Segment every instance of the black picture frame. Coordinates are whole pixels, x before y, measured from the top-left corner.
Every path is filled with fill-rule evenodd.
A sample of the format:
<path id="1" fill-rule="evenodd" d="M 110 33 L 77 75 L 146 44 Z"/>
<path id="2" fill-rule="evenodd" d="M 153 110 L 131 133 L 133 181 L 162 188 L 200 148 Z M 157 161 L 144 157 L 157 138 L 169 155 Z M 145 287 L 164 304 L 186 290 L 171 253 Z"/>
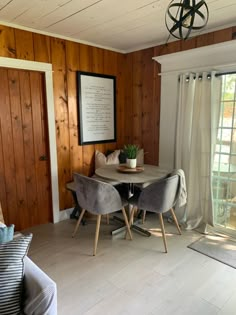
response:
<path id="1" fill-rule="evenodd" d="M 116 77 L 111 75 L 107 75 L 81 71 L 77 71 L 77 87 L 78 109 L 77 107 L 78 119 L 79 145 L 84 145 L 100 143 L 116 142 Z"/>

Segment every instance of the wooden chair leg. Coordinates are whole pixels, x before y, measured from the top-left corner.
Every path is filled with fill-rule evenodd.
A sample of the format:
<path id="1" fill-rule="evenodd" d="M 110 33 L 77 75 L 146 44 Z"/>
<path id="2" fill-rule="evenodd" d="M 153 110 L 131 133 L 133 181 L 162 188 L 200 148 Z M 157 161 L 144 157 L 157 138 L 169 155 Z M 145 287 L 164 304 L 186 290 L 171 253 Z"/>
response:
<path id="1" fill-rule="evenodd" d="M 165 253 L 167 253 L 167 245 L 165 231 L 163 218 L 162 213 L 159 213 L 159 218 L 161 227 L 163 240 L 165 249 Z"/>
<path id="2" fill-rule="evenodd" d="M 142 224 L 144 224 L 146 217 L 146 210 L 143 210 Z"/>
<path id="3" fill-rule="evenodd" d="M 95 236 L 94 247 L 93 256 L 97 255 L 96 254 L 98 241 L 100 226 L 101 219 L 101 215 L 97 215 L 97 220 L 96 229 Z"/>
<path id="4" fill-rule="evenodd" d="M 122 211 L 123 215 L 127 229 L 127 231 L 130 237 L 130 240 L 132 240 L 132 234 L 130 228 L 130 227 L 127 216 L 125 210 L 124 206 L 122 209 Z M 126 234 L 125 237 L 126 239 Z"/>
<path id="5" fill-rule="evenodd" d="M 137 211 L 137 207 L 135 206 L 133 206 L 130 213 L 129 224 L 130 227 L 133 223 L 134 215 L 135 211 Z"/>
<path id="6" fill-rule="evenodd" d="M 131 227 L 133 223 L 134 214 L 137 209 L 137 207 L 136 206 L 132 206 L 132 208 L 129 214 L 130 215 L 129 220 L 129 227 Z M 125 238 L 127 238 L 128 230 L 126 230 Z"/>
<path id="7" fill-rule="evenodd" d="M 170 210 L 173 218 L 176 226 L 180 235 L 182 234 L 181 231 L 181 229 L 180 229 L 178 221 L 174 212 L 173 208 L 170 209 Z"/>
<path id="8" fill-rule="evenodd" d="M 75 235 L 78 229 L 84 215 L 86 210 L 84 209 L 82 209 L 82 210 L 79 217 L 73 233 L 72 236 L 73 237 L 75 237 Z"/>

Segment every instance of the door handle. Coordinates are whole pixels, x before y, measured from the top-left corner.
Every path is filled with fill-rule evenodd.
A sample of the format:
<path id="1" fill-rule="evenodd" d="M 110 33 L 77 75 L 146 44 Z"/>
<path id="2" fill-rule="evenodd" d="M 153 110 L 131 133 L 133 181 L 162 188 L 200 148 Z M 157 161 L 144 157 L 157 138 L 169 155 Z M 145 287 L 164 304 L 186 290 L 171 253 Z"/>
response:
<path id="1" fill-rule="evenodd" d="M 39 157 L 40 162 L 41 161 L 45 161 L 48 160 L 48 159 L 46 155 L 43 155 Z"/>

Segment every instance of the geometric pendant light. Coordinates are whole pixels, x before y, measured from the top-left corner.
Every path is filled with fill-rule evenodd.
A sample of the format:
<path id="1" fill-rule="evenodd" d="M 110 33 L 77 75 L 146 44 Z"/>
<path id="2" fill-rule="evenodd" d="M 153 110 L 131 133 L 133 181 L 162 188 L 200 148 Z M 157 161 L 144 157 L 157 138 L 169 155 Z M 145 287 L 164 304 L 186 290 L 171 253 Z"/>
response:
<path id="1" fill-rule="evenodd" d="M 194 30 L 199 30 L 205 27 L 208 21 L 209 15 L 207 4 L 202 0 L 172 0 L 169 5 L 166 12 L 165 19 L 165 23 L 168 30 L 170 34 L 176 38 L 185 40 L 189 37 L 190 33 Z"/>

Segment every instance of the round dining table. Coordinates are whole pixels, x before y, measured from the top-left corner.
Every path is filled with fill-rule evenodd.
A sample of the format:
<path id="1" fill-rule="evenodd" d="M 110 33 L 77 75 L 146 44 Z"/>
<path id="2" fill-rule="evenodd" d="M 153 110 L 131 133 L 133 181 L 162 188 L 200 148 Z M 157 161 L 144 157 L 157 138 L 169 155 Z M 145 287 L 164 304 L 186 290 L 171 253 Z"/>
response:
<path id="1" fill-rule="evenodd" d="M 140 187 L 138 184 L 142 184 L 141 187 L 161 179 L 167 176 L 170 172 L 170 171 L 162 169 L 158 166 L 145 164 L 141 166 L 137 166 L 136 169 L 131 169 L 127 168 L 125 164 L 118 165 L 107 165 L 97 169 L 95 172 L 97 176 L 107 179 L 125 184 L 128 184 L 128 198 L 133 195 L 133 188 L 135 183 Z M 131 228 L 148 236 L 152 235 L 148 231 L 138 226 L 134 223 Z M 124 227 L 112 231 L 112 234 L 116 234 L 124 229 Z M 113 217 L 117 220 L 121 221 L 118 217 Z"/>
<path id="2" fill-rule="evenodd" d="M 153 165 L 151 165 L 145 164 L 134 169 L 130 169 L 125 166 L 125 164 L 122 164 L 118 165 L 107 165 L 100 168 L 96 169 L 95 173 L 100 177 L 116 181 L 123 183 L 132 184 L 143 184 L 156 181 L 166 176 L 171 171 L 161 169 L 160 167 Z"/>

